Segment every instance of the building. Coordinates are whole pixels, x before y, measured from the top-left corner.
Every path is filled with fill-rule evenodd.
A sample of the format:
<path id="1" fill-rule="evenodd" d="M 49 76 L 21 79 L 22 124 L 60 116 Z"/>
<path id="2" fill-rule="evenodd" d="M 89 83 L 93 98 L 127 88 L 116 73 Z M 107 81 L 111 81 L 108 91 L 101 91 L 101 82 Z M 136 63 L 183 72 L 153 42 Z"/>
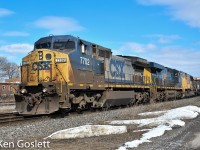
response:
<path id="1" fill-rule="evenodd" d="M 19 87 L 20 82 L 21 83 L 20 79 L 6 79 L 5 82 L 0 83 L 0 99 L 4 99 L 6 98 L 13 97 L 14 94 Z"/>
<path id="2" fill-rule="evenodd" d="M 195 77 L 197 78 L 193 78 L 195 79 L 193 80 L 200 81 L 200 77 Z"/>

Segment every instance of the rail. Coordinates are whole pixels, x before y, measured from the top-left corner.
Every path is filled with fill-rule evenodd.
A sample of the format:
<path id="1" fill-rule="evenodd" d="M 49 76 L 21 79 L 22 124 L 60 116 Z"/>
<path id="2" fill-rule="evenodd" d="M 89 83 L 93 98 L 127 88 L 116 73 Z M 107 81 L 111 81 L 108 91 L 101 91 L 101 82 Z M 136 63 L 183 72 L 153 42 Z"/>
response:
<path id="1" fill-rule="evenodd" d="M 12 113 L 1 113 L 0 116 L 0 124 L 5 123 L 13 122 L 17 121 L 21 121 L 25 119 L 24 118 L 23 116 L 17 116 L 16 114 Z"/>

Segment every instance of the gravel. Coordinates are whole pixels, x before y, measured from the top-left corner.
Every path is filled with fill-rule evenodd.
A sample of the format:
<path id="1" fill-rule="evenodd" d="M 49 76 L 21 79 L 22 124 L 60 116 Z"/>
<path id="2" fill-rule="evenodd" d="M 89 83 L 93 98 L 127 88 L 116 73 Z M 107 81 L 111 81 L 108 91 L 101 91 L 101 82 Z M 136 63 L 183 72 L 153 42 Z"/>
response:
<path id="1" fill-rule="evenodd" d="M 142 112 L 155 110 L 155 111 L 178 107 L 187 105 L 191 104 L 192 105 L 200 106 L 200 97 L 196 97 L 194 98 L 186 99 L 182 100 L 160 103 L 148 105 L 136 106 L 130 108 L 126 108 L 113 110 L 99 112 L 89 113 L 77 115 L 73 114 L 65 117 L 66 118 L 51 119 L 43 121 L 37 122 L 31 122 L 30 120 L 30 124 L 23 125 L 23 124 L 19 122 L 19 124 L 14 126 L 11 125 L 5 126 L 0 127 L 0 136 L 1 134 L 0 140 L 13 140 L 31 138 L 44 138 L 56 131 L 79 126 L 88 124 L 92 123 L 93 124 L 106 124 L 106 121 L 110 120 L 119 119 L 135 119 L 137 114 Z"/>

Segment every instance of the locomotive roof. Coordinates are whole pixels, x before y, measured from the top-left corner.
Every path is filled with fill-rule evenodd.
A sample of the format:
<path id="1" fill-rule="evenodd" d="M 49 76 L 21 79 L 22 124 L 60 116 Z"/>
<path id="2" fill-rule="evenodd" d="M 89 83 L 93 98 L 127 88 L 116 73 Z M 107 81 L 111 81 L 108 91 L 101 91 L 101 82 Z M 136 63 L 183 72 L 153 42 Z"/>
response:
<path id="1" fill-rule="evenodd" d="M 154 69 L 162 70 L 166 68 L 162 65 L 154 62 L 150 62 L 149 66 L 152 68 L 156 68 Z"/>
<path id="2" fill-rule="evenodd" d="M 134 56 L 130 56 L 118 55 L 119 56 L 130 59 L 131 60 L 133 64 L 139 64 L 148 65 L 149 63 L 146 59 Z"/>
<path id="3" fill-rule="evenodd" d="M 56 41 L 62 41 L 69 40 L 69 39 L 77 41 L 77 40 L 81 40 L 81 42 L 87 45 L 94 45 L 102 49 L 103 50 L 105 50 L 111 52 L 111 49 L 104 47 L 95 43 L 90 42 L 85 40 L 78 37 L 77 37 L 70 35 L 48 35 L 50 36 L 40 38 L 40 39 L 35 42 L 35 46 L 37 43 L 41 43 L 50 42 L 52 43 Z"/>

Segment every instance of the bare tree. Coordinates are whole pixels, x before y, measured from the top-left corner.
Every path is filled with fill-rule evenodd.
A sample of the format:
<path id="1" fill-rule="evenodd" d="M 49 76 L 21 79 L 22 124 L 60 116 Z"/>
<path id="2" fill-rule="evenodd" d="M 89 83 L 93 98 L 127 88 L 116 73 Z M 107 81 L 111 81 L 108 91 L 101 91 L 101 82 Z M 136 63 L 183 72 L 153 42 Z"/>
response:
<path id="1" fill-rule="evenodd" d="M 9 79 L 16 78 L 20 77 L 20 73 L 19 68 L 17 64 L 12 62 L 8 62 L 8 60 L 4 57 L 0 57 L 0 77 L 6 78 L 7 76 Z"/>
<path id="2" fill-rule="evenodd" d="M 6 76 L 5 69 L 8 62 L 9 61 L 5 58 L 7 57 L 1 57 L 0 55 L 0 77 L 5 77 Z"/>
<path id="3" fill-rule="evenodd" d="M 8 62 L 5 67 L 4 70 L 6 74 L 6 76 L 10 79 L 16 78 L 19 77 L 18 66 L 16 63 Z"/>

